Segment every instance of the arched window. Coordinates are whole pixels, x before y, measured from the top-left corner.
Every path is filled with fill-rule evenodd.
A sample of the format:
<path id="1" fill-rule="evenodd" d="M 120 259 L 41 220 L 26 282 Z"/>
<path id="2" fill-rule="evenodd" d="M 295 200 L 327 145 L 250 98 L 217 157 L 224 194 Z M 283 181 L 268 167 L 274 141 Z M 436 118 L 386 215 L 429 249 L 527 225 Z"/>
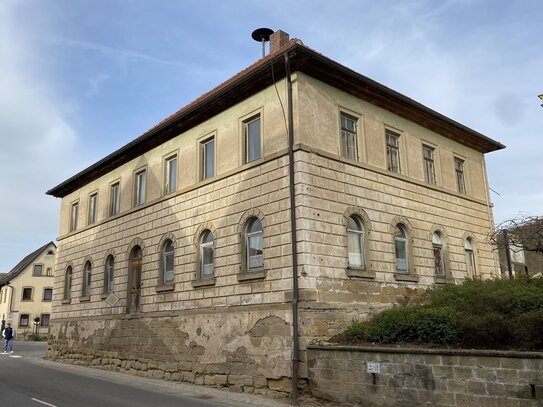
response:
<path id="1" fill-rule="evenodd" d="M 69 267 L 66 270 L 65 276 L 64 295 L 64 299 L 70 299 L 71 297 L 72 280 L 73 274 L 73 270 L 71 266 L 67 266 Z"/>
<path id="2" fill-rule="evenodd" d="M 362 223 L 358 216 L 349 216 L 347 224 L 348 255 L 349 267 L 365 269 L 365 260 L 364 251 L 365 245 L 363 224 Z"/>
<path id="3" fill-rule="evenodd" d="M 263 268 L 263 230 L 261 221 L 255 217 L 251 217 L 247 222 L 245 230 L 245 241 L 246 267 L 247 271 L 254 271 Z"/>
<path id="4" fill-rule="evenodd" d="M 443 244 L 442 235 L 440 231 L 435 231 L 432 235 L 432 242 L 434 258 L 435 271 L 435 275 L 439 277 L 445 277 L 445 271 L 443 251 Z"/>
<path id="5" fill-rule="evenodd" d="M 114 267 L 115 269 L 114 263 L 115 263 L 113 255 L 110 254 L 106 259 L 105 265 L 104 278 L 104 293 L 109 293 L 113 292 L 114 272 Z"/>
<path id="6" fill-rule="evenodd" d="M 87 261 L 84 266 L 83 283 L 82 294 L 85 298 L 86 297 L 90 296 L 91 292 L 91 271 L 92 267 L 90 261 Z"/>
<path id="7" fill-rule="evenodd" d="M 163 284 L 170 284 L 174 282 L 174 246 L 173 241 L 169 239 L 164 242 L 162 252 L 162 268 Z"/>
<path id="8" fill-rule="evenodd" d="M 476 265 L 475 258 L 474 254 L 473 241 L 471 237 L 469 237 L 465 239 L 464 246 L 466 255 L 466 259 L 467 273 L 468 277 L 473 278 L 476 276 Z"/>
<path id="9" fill-rule="evenodd" d="M 395 246 L 396 268 L 397 272 L 405 273 L 409 273 L 408 262 L 408 241 L 406 229 L 403 224 L 398 224 L 394 229 L 394 242 Z"/>
<path id="10" fill-rule="evenodd" d="M 213 235 L 210 230 L 206 230 L 201 234 L 200 245 L 200 268 L 202 277 L 209 277 L 213 276 L 214 272 L 214 256 L 213 239 Z"/>

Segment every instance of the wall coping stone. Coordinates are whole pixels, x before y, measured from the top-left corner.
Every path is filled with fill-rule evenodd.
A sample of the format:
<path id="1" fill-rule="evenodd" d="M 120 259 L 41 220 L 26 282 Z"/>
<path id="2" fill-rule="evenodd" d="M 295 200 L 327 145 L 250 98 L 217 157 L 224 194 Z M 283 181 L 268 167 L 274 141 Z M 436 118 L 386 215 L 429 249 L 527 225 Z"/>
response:
<path id="1" fill-rule="evenodd" d="M 374 346 L 337 345 L 307 345 L 307 350 L 324 350 L 366 352 L 375 353 L 401 353 L 424 354 L 443 355 L 476 356 L 499 357 L 534 359 L 543 359 L 543 352 L 524 351 L 492 350 L 466 349 L 427 348 L 409 347 L 396 347 Z"/>

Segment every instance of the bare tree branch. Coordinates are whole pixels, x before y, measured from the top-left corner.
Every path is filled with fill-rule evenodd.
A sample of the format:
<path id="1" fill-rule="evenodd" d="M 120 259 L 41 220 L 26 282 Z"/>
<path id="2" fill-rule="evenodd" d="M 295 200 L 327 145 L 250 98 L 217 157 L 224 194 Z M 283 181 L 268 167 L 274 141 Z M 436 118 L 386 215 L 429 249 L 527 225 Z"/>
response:
<path id="1" fill-rule="evenodd" d="M 513 250 L 522 250 L 539 253 L 543 254 L 543 216 L 532 216 L 526 215 L 508 220 L 498 225 L 495 230 L 490 236 L 490 240 L 499 247 L 506 245 L 504 239 L 507 238 L 509 247 Z"/>

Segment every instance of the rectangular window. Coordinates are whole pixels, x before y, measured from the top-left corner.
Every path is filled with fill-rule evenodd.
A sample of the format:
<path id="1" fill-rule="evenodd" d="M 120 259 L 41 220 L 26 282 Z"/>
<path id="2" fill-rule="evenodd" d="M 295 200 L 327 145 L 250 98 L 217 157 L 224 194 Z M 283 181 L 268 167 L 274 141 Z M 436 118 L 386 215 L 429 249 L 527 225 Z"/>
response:
<path id="1" fill-rule="evenodd" d="M 434 258 L 435 270 L 436 276 L 441 277 L 445 276 L 444 265 L 443 254 L 442 247 L 434 244 L 433 246 Z"/>
<path id="2" fill-rule="evenodd" d="M 51 276 L 53 275 L 52 270 L 52 268 L 48 267 L 46 270 L 46 276 Z"/>
<path id="3" fill-rule="evenodd" d="M 245 162 L 247 163 L 261 158 L 261 124 L 260 115 L 257 115 L 243 122 L 244 128 L 244 134 L 245 156 Z"/>
<path id="4" fill-rule="evenodd" d="M 19 326 L 22 327 L 28 327 L 29 325 L 29 314 L 22 314 L 20 315 L 20 319 Z"/>
<path id="5" fill-rule="evenodd" d="M 423 148 L 424 171 L 425 179 L 428 184 L 435 185 L 436 183 L 435 173 L 434 158 L 434 148 L 423 144 L 422 150 Z"/>
<path id="6" fill-rule="evenodd" d="M 47 327 L 49 326 L 50 314 L 42 314 L 40 320 L 40 325 L 43 327 Z"/>
<path id="7" fill-rule="evenodd" d="M 78 202 L 71 204 L 70 224 L 70 232 L 75 231 L 77 227 L 78 217 Z"/>
<path id="8" fill-rule="evenodd" d="M 43 267 L 44 266 L 40 265 L 36 264 L 38 265 L 34 265 L 33 276 L 40 276 L 42 275 Z"/>
<path id="9" fill-rule="evenodd" d="M 400 160 L 400 146 L 399 142 L 400 138 L 400 134 L 394 132 L 387 129 L 385 132 L 386 136 L 387 158 L 387 166 L 388 170 L 395 173 L 401 173 Z"/>
<path id="10" fill-rule="evenodd" d="M 23 288 L 22 296 L 22 300 L 25 301 L 31 301 L 32 299 L 32 288 L 26 287 L 28 288 Z"/>
<path id="11" fill-rule="evenodd" d="M 92 224 L 96 222 L 97 216 L 97 201 L 98 193 L 94 193 L 89 196 L 89 207 L 88 220 L 88 224 Z"/>
<path id="12" fill-rule="evenodd" d="M 135 175 L 135 190 L 134 188 L 135 194 L 135 204 L 136 206 L 145 203 L 146 181 L 146 172 L 147 171 L 143 170 L 138 172 Z"/>
<path id="13" fill-rule="evenodd" d="M 169 157 L 165 161 L 165 185 L 164 189 L 166 194 L 168 194 L 176 191 L 177 187 L 177 155 Z"/>
<path id="14" fill-rule="evenodd" d="M 45 288 L 44 290 L 43 297 L 43 301 L 51 301 L 52 299 L 52 295 L 53 289 L 51 288 Z"/>
<path id="15" fill-rule="evenodd" d="M 215 174 L 215 142 L 214 138 L 211 138 L 201 143 L 202 165 L 202 179 L 204 180 L 214 176 Z"/>
<path id="16" fill-rule="evenodd" d="M 357 147 L 357 119 L 351 116 L 342 113 L 340 114 L 341 140 L 341 157 L 352 160 L 358 160 Z"/>
<path id="17" fill-rule="evenodd" d="M 455 157 L 454 160 L 455 169 L 457 184 L 457 189 L 459 193 L 465 194 L 466 192 L 466 188 L 464 174 L 464 160 Z"/>
<path id="18" fill-rule="evenodd" d="M 110 186 L 110 215 L 112 216 L 117 215 L 120 211 L 120 184 L 121 183 L 117 182 Z"/>

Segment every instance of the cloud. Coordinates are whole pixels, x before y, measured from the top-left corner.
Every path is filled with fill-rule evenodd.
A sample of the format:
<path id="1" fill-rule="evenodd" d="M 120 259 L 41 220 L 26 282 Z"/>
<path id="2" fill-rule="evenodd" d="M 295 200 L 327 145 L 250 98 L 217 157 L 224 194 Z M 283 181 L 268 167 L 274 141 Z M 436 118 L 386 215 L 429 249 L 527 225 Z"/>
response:
<path id="1" fill-rule="evenodd" d="M 44 194 L 45 190 L 56 182 L 61 174 L 74 165 L 74 147 L 77 140 L 74 130 L 67 120 L 64 110 L 66 103 L 62 101 L 48 81 L 40 53 L 26 37 L 22 26 L 16 24 L 14 15 L 17 11 L 17 2 L 1 2 L 0 7 L 0 54 L 2 58 L 0 65 L 0 140 L 0 226 L 0 271 L 8 271 L 25 255 L 48 241 L 55 239 L 58 227 L 58 212 L 59 202 Z"/>

